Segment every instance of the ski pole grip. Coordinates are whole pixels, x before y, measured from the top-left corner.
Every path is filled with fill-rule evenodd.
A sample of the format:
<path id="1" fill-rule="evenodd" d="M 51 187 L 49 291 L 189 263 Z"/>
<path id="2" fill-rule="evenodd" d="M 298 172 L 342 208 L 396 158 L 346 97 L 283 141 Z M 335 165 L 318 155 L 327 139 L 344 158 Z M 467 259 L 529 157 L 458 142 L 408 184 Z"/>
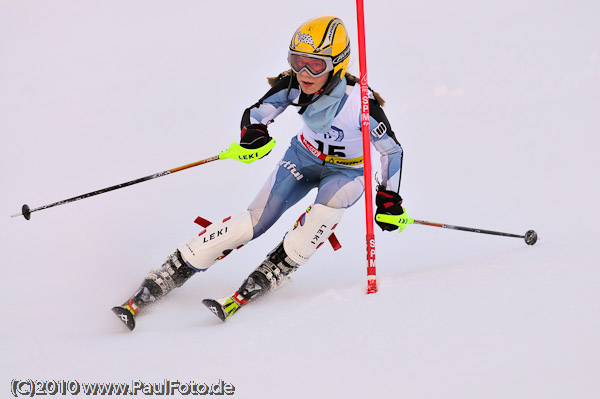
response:
<path id="1" fill-rule="evenodd" d="M 276 143 L 276 140 L 272 138 L 268 143 L 261 147 L 256 149 L 249 149 L 242 147 L 237 143 L 233 142 L 228 149 L 224 151 L 219 154 L 219 158 L 222 159 L 231 158 L 248 164 L 253 162 L 265 156 L 272 150 Z"/>
<path id="2" fill-rule="evenodd" d="M 399 233 L 405 229 L 408 224 L 413 224 L 415 219 L 407 217 L 406 212 L 401 215 L 396 215 L 376 214 L 376 220 L 383 223 L 393 224 L 399 227 Z"/>

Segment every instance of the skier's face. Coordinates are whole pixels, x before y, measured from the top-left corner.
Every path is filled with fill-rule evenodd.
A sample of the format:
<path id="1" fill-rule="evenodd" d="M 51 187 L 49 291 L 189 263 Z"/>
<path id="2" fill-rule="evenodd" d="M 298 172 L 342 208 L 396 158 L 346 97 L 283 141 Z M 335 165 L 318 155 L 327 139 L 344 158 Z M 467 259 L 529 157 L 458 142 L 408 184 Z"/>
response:
<path id="1" fill-rule="evenodd" d="M 306 94 L 310 95 L 315 93 L 320 90 L 324 86 L 328 79 L 329 74 L 325 74 L 319 77 L 311 77 L 304 69 L 297 77 L 301 90 Z"/>

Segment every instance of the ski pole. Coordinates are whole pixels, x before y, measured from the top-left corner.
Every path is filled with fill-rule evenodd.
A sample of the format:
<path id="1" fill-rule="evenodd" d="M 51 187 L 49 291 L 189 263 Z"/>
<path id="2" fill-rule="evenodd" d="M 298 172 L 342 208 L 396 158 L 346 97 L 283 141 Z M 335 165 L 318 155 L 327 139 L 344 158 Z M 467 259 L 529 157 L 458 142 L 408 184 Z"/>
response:
<path id="1" fill-rule="evenodd" d="M 376 216 L 376 220 L 385 223 L 393 224 L 399 226 L 399 232 L 402 232 L 408 224 L 417 224 L 456 230 L 501 236 L 508 237 L 523 238 L 527 245 L 534 245 L 537 241 L 538 237 L 536 232 L 533 230 L 529 230 L 523 235 L 487 230 L 476 228 L 466 227 L 418 220 L 407 217 L 405 214 L 401 215 L 385 215 L 381 214 Z"/>
<path id="2" fill-rule="evenodd" d="M 11 216 L 11 218 L 17 217 L 22 215 L 26 220 L 30 220 L 31 213 L 45 209 L 73 202 L 115 190 L 174 173 L 218 160 L 227 158 L 236 159 L 245 163 L 250 163 L 264 156 L 273 149 L 276 143 L 275 139 L 271 139 L 266 145 L 257 149 L 247 149 L 242 147 L 236 143 L 232 143 L 228 149 L 214 156 L 182 166 L 160 172 L 130 181 L 67 199 L 32 209 L 26 204 L 23 205 L 22 212 Z"/>

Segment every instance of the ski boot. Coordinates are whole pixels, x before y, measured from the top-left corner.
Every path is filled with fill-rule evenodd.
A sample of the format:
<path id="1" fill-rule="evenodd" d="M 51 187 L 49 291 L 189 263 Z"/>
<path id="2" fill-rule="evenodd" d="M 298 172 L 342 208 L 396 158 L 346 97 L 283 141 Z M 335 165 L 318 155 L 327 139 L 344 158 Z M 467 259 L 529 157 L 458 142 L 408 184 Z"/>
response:
<path id="1" fill-rule="evenodd" d="M 149 306 L 175 288 L 184 284 L 196 271 L 188 266 L 183 260 L 178 250 L 169 256 L 161 267 L 152 271 L 147 275 L 142 283 L 133 296 L 120 306 L 113 307 L 112 311 L 116 314 L 129 330 L 135 329 L 135 319 L 141 310 Z"/>
<path id="2" fill-rule="evenodd" d="M 201 302 L 221 320 L 225 321 L 230 317 L 241 307 L 256 298 L 279 287 L 288 275 L 295 271 L 300 265 L 289 258 L 286 253 L 282 241 L 275 249 L 268 254 L 266 258 L 244 281 L 238 290 L 231 296 L 218 299 L 205 299 Z"/>

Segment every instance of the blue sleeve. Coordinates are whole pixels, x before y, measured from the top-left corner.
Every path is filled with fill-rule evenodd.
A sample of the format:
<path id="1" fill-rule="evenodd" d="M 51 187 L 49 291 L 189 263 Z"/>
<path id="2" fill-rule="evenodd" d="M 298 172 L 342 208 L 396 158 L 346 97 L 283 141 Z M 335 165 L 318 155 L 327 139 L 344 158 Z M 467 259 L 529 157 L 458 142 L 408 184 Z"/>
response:
<path id="1" fill-rule="evenodd" d="M 375 148 L 380 153 L 381 159 L 382 180 L 381 184 L 388 190 L 399 193 L 401 178 L 403 155 L 403 150 L 395 135 L 387 118 L 383 110 L 378 102 L 375 98 L 370 98 L 369 103 L 371 138 L 371 142 Z"/>
<path id="2" fill-rule="evenodd" d="M 292 76 L 280 76 L 280 78 L 268 92 L 255 104 L 245 110 L 241 122 L 241 128 L 249 125 L 253 123 L 261 123 L 265 124 L 269 121 L 275 118 L 285 110 L 289 104 L 287 98 L 289 94 L 291 100 L 298 95 L 299 89 L 294 87 L 290 87 Z M 290 89 L 288 94 L 288 88 Z"/>

